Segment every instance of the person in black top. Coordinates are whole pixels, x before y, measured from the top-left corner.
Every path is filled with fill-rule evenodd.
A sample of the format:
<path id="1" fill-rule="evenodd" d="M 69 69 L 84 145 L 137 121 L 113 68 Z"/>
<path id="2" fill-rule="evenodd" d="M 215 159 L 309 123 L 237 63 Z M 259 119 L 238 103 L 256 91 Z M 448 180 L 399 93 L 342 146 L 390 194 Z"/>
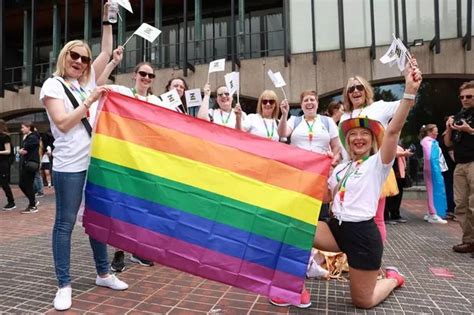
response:
<path id="1" fill-rule="evenodd" d="M 12 210 L 16 208 L 15 201 L 9 184 L 10 176 L 10 168 L 12 160 L 11 157 L 13 148 L 11 142 L 10 136 L 8 134 L 8 130 L 5 121 L 2 119 L 0 119 L 0 184 L 5 193 L 7 200 L 7 204 L 2 208 L 5 210 Z"/>
<path id="2" fill-rule="evenodd" d="M 34 213 L 38 211 L 33 186 L 35 175 L 39 167 L 39 139 L 38 134 L 34 131 L 35 129 L 33 124 L 29 122 L 21 124 L 21 130 L 24 136 L 22 149 L 20 148 L 19 152 L 22 157 L 21 160 L 21 169 L 19 186 L 22 191 L 29 200 L 29 204 L 25 210 L 21 213 Z"/>
<path id="3" fill-rule="evenodd" d="M 470 253 L 474 256 L 474 154 L 474 80 L 463 83 L 460 88 L 460 99 L 463 107 L 461 111 L 447 120 L 446 125 L 446 131 L 444 138 L 446 146 L 453 147 L 454 153 L 454 158 L 456 165 L 453 176 L 454 184 L 454 199 L 456 206 L 455 211 L 456 217 L 460 224 L 463 232 L 462 243 L 452 247 L 454 251 L 462 253 Z"/>

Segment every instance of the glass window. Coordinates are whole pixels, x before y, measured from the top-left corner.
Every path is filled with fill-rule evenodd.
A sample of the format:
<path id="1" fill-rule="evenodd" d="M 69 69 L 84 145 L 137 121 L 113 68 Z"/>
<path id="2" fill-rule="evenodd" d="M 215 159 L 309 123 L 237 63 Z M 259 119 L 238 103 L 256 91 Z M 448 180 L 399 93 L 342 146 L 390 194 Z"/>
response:
<path id="1" fill-rule="evenodd" d="M 315 0 L 316 29 L 316 47 L 317 51 L 339 49 L 339 33 L 338 14 L 337 1 L 331 0 Z"/>
<path id="2" fill-rule="evenodd" d="M 311 0 L 293 0 L 289 2 L 289 10 L 291 49 L 291 53 L 297 53 L 312 52 L 312 38 L 311 15 Z M 315 1 L 316 3 L 319 1 Z"/>
<path id="3" fill-rule="evenodd" d="M 426 41 L 429 41 L 435 37 L 434 28 L 434 4 L 433 0 L 415 0 L 413 1 L 406 1 L 407 28 L 408 36 L 408 42 L 411 42 L 416 39 L 422 39 Z M 401 22 L 401 15 L 400 20 Z"/>
<path id="4" fill-rule="evenodd" d="M 457 38 L 457 8 L 456 1 L 448 0 L 440 0 L 440 38 Z"/>
<path id="5" fill-rule="evenodd" d="M 392 42 L 393 38 L 392 36 L 395 32 L 395 19 L 394 4 L 393 0 L 379 0 L 374 2 L 374 18 L 376 45 L 388 45 Z"/>
<path id="6" fill-rule="evenodd" d="M 366 0 L 352 0 L 350 1 L 345 1 L 343 5 L 344 17 L 345 41 L 346 48 L 367 47 L 371 45 L 370 10 L 370 2 Z"/>

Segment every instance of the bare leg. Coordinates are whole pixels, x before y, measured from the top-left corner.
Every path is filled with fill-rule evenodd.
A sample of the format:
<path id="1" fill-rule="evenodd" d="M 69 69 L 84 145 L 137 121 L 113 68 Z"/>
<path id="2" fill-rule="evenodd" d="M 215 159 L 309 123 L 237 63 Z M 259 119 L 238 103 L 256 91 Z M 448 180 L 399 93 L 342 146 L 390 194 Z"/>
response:
<path id="1" fill-rule="evenodd" d="M 389 294 L 397 287 L 397 281 L 394 279 L 385 279 L 377 280 L 379 270 L 371 271 L 356 269 L 349 267 L 350 281 L 350 286 L 352 301 L 355 306 L 368 309 L 377 305 L 386 299 Z"/>
<path id="2" fill-rule="evenodd" d="M 317 227 L 316 233 L 314 238 L 313 245 L 316 248 L 321 250 L 335 252 L 339 252 L 341 251 L 338 246 L 327 223 L 322 221 L 319 221 Z"/>

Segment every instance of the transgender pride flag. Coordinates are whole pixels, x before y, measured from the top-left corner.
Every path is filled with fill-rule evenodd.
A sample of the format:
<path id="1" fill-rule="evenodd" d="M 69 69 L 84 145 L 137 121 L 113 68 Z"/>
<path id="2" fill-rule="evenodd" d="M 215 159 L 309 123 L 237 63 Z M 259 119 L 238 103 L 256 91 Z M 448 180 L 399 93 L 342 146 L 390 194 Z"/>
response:
<path id="1" fill-rule="evenodd" d="M 183 271 L 269 296 L 278 296 L 299 304 L 322 198 L 325 192 L 330 161 L 328 157 L 316 154 L 194 118 L 125 96 L 110 92 L 104 101 L 94 133 L 86 190 L 86 208 L 84 216 L 84 225 L 88 234 L 99 240 L 140 256 Z"/>

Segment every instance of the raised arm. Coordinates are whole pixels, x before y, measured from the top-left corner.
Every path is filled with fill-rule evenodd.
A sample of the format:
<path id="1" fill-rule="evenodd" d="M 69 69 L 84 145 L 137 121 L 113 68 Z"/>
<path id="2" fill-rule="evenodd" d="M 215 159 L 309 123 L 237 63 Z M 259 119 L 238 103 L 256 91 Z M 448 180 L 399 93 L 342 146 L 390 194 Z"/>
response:
<path id="1" fill-rule="evenodd" d="M 279 125 L 278 126 L 278 134 L 280 138 L 286 138 L 290 136 L 292 132 L 292 129 L 287 125 L 289 110 L 289 105 L 288 101 L 285 99 L 281 102 L 280 107 L 282 114 Z"/>
<path id="2" fill-rule="evenodd" d="M 109 61 L 112 54 L 113 46 L 113 41 L 112 24 L 103 24 L 102 28 L 101 51 L 94 61 L 92 65 L 94 69 L 96 82 L 100 78 L 105 69 L 107 64 Z M 108 19 L 108 8 L 109 4 L 107 1 L 104 5 L 102 21 L 107 23 Z"/>
<path id="3" fill-rule="evenodd" d="M 108 63 L 107 64 L 104 70 L 101 75 L 100 75 L 96 81 L 97 86 L 98 85 L 102 85 L 106 83 L 110 75 L 117 65 L 122 61 L 123 55 L 123 50 L 124 50 L 123 46 L 118 46 L 113 52 L 113 59 Z"/>
<path id="4" fill-rule="evenodd" d="M 204 95 L 201 106 L 200 107 L 198 112 L 197 117 L 204 120 L 210 121 L 209 114 L 209 104 L 210 100 L 211 88 L 209 83 L 206 83 L 203 89 L 204 91 Z"/>
<path id="5" fill-rule="evenodd" d="M 397 146 L 402 128 L 411 109 L 415 104 L 415 100 L 404 97 L 401 101 L 399 106 L 385 132 L 380 151 L 381 158 L 383 163 L 386 164 L 390 163 L 396 156 Z M 422 80 L 421 71 L 417 68 L 411 68 L 407 66 L 405 70 L 405 94 L 412 95 L 416 95 Z"/>

